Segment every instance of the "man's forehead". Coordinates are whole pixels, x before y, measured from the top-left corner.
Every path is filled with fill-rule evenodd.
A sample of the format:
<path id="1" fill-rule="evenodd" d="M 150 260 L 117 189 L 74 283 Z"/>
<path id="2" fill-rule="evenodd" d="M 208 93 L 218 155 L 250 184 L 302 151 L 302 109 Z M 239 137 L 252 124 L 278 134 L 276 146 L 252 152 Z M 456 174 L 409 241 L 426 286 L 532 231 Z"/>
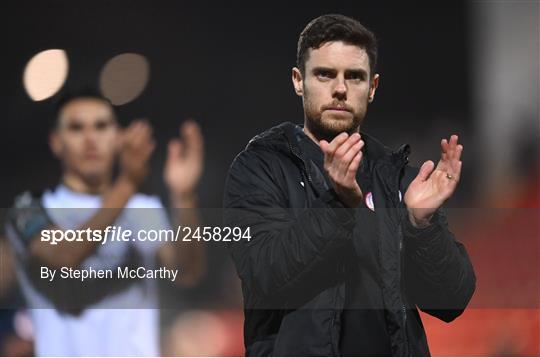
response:
<path id="1" fill-rule="evenodd" d="M 114 116 L 110 105 L 103 101 L 104 100 L 89 98 L 81 98 L 69 102 L 65 105 L 60 114 L 60 118 L 73 119 L 85 120 L 100 119 L 113 118 Z"/>
<path id="2" fill-rule="evenodd" d="M 318 49 L 311 48 L 308 53 L 306 64 L 306 68 L 323 67 L 329 67 L 333 68 L 337 67 L 369 69 L 369 58 L 367 53 L 364 48 L 339 41 L 325 42 Z"/>

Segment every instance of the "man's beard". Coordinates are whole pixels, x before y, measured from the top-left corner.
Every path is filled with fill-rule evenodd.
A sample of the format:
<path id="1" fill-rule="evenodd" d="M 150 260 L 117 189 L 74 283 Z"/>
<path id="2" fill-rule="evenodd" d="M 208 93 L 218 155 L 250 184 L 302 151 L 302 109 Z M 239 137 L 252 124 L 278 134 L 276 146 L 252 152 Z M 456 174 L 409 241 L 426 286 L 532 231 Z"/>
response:
<path id="1" fill-rule="evenodd" d="M 313 135 L 319 140 L 323 139 L 329 142 L 333 140 L 338 135 L 343 132 L 347 132 L 349 135 L 359 131 L 359 128 L 365 116 L 365 113 L 360 114 L 351 112 L 353 115 L 352 119 L 332 120 L 322 120 L 322 110 L 318 111 L 310 111 L 308 102 L 306 108 L 304 108 L 305 118 L 305 124 Z"/>

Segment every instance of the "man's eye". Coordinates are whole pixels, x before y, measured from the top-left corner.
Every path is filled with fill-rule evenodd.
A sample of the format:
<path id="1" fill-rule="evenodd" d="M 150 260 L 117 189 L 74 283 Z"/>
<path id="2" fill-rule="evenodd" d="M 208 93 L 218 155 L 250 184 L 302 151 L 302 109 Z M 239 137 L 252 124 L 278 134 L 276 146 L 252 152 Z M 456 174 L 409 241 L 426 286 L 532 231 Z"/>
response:
<path id="1" fill-rule="evenodd" d="M 360 81 L 364 80 L 364 75 L 362 73 L 358 73 L 354 72 L 349 74 L 346 76 L 346 79 L 353 80 L 360 80 Z"/>
<path id="2" fill-rule="evenodd" d="M 77 123 L 72 123 L 67 126 L 67 129 L 70 131 L 77 132 L 82 130 L 83 126 L 81 124 Z"/>
<path id="3" fill-rule="evenodd" d="M 331 78 L 331 75 L 330 71 L 320 71 L 319 73 L 318 71 L 317 77 L 321 79 L 327 79 Z"/>
<path id="4" fill-rule="evenodd" d="M 96 129 L 102 131 L 100 130 L 104 130 L 108 128 L 109 124 L 109 123 L 104 121 L 102 122 L 98 122 L 95 127 Z"/>

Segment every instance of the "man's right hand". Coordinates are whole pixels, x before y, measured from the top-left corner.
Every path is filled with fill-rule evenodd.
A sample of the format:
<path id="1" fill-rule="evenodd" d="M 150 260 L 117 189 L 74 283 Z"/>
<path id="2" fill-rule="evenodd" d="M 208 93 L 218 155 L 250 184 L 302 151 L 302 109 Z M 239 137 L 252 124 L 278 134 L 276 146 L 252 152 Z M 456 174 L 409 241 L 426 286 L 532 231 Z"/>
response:
<path id="1" fill-rule="evenodd" d="M 318 143 L 324 154 L 324 168 L 328 175 L 341 202 L 348 207 L 354 208 L 359 206 L 363 198 L 363 194 L 356 179 L 356 174 L 361 162 L 362 156 L 361 150 L 364 144 L 359 133 L 354 133 L 350 136 L 344 132 L 336 136 L 329 144 L 326 140 L 322 140 Z"/>
<path id="2" fill-rule="evenodd" d="M 148 171 L 148 161 L 155 147 L 154 141 L 152 137 L 152 129 L 149 123 L 144 120 L 138 120 L 131 123 L 121 134 L 119 159 L 120 165 L 120 177 L 126 179 L 137 188 L 144 180 Z"/>

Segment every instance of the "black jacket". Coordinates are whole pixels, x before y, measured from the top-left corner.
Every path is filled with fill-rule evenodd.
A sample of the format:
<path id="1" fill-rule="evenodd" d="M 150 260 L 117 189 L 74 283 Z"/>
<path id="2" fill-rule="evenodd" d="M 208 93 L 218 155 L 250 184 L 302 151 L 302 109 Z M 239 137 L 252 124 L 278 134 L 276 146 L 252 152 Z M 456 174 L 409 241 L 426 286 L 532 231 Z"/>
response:
<path id="1" fill-rule="evenodd" d="M 224 200 L 224 225 L 250 228 L 252 239 L 232 242 L 230 251 L 242 284 L 245 312 L 244 336 L 247 355 L 301 356 L 324 355 L 339 355 L 339 341 L 347 273 L 341 259 L 350 246 L 357 211 L 344 207 L 313 162 L 304 157 L 297 143 L 294 123 L 283 123 L 253 138 L 233 162 L 227 179 Z M 393 153 L 367 134 L 361 134 L 365 143 L 364 154 L 375 162 L 372 173 L 373 199 L 377 215 L 378 251 L 372 253 L 380 281 L 370 289 L 381 291 L 392 355 L 429 355 L 426 336 L 416 307 L 449 323 L 462 313 L 475 290 L 475 275 L 464 246 L 455 240 L 448 228 L 444 213 L 440 210 L 435 214 L 429 227 L 419 230 L 410 225 L 401 197 L 418 171 L 408 165 L 409 146 L 405 145 Z"/>

